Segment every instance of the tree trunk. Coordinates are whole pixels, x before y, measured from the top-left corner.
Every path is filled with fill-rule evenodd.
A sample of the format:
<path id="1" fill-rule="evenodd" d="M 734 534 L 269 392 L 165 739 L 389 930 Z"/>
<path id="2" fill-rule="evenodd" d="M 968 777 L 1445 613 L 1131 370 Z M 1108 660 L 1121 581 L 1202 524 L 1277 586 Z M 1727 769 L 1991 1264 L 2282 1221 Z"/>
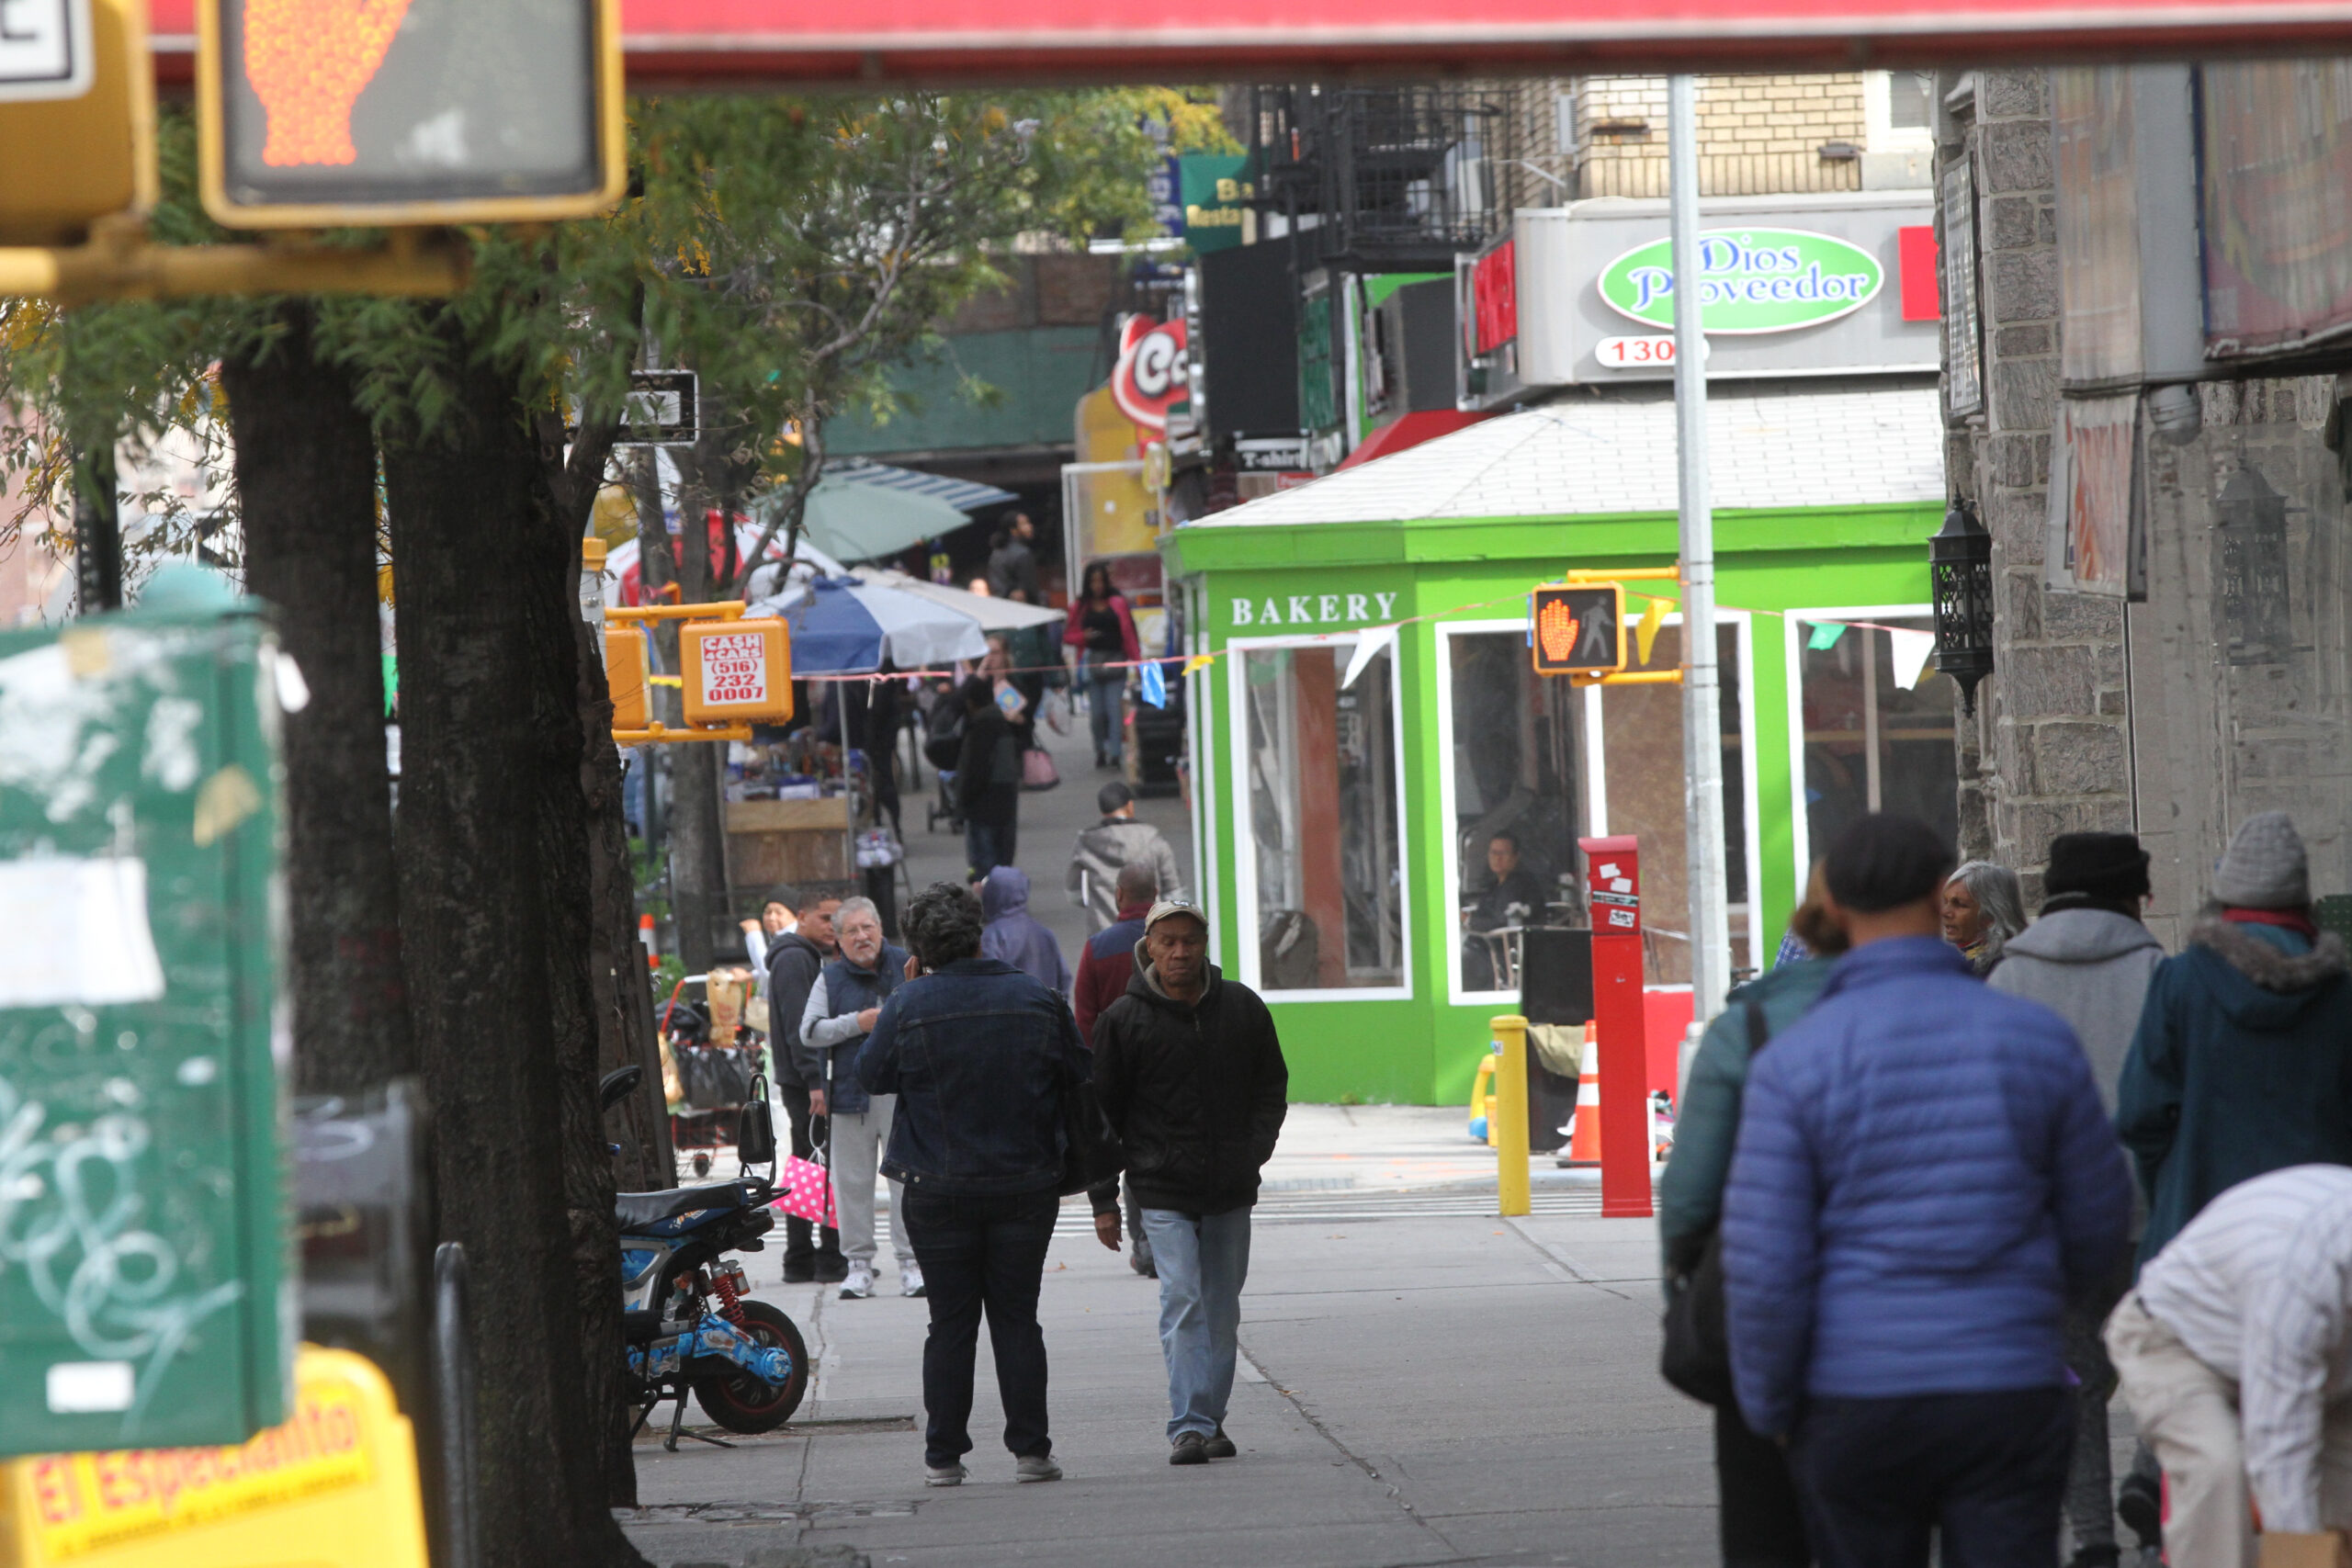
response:
<path id="1" fill-rule="evenodd" d="M 311 701 L 284 723 L 288 953 L 296 1089 L 311 1093 L 359 1092 L 414 1070 L 402 979 L 379 616 L 375 446 L 368 421 L 356 410 L 349 378 L 314 357 L 310 307 L 292 302 L 281 309 L 287 334 L 259 352 L 222 362 L 242 511 L 245 575 L 250 591 L 273 604 L 284 648 L 301 671 Z"/>
<path id="2" fill-rule="evenodd" d="M 444 319 L 452 358 L 450 427 L 444 439 L 388 443 L 384 462 L 398 577 L 405 771 L 400 814 L 401 895 L 414 1025 L 435 1115 L 441 1236 L 465 1243 L 474 1271 L 471 1322 L 479 1375 L 480 1495 L 484 1561 L 498 1564 L 640 1563 L 608 1512 L 606 1422 L 621 1371 L 617 1251 L 592 1078 L 596 1032 L 588 961 L 592 920 L 581 719 L 577 539 L 559 508 L 509 368 L 495 365 Z M 602 1188 L 598 1210 L 583 1213 L 577 1193 Z"/>

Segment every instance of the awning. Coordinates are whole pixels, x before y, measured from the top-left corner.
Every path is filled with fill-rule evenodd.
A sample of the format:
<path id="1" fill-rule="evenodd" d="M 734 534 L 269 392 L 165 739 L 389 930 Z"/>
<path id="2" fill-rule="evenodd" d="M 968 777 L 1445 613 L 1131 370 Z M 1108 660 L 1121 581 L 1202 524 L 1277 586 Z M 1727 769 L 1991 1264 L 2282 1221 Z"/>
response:
<path id="1" fill-rule="evenodd" d="M 1430 410 L 1408 412 L 1377 430 L 1336 467 L 1340 469 L 1350 468 L 1454 432 L 1488 417 L 1482 412 L 1453 410 Z"/>
<path id="2" fill-rule="evenodd" d="M 1063 612 L 932 582 L 892 570 L 863 566 L 854 569 L 853 575 L 861 581 L 914 594 L 970 617 L 986 632 L 1015 630 L 1036 626 L 1063 624 L 1067 620 Z"/>
<path id="3" fill-rule="evenodd" d="M 990 485 L 877 462 L 860 457 L 829 459 L 826 469 L 827 476 L 928 497 L 967 513 L 1018 501 L 1017 494 Z"/>
<path id="4" fill-rule="evenodd" d="M 1011 491 L 853 458 L 827 468 L 806 504 L 803 536 L 834 557 L 845 562 L 869 561 L 895 555 L 965 525 L 969 520 L 964 508 L 992 505 L 1017 499 Z M 782 502 L 773 491 L 754 506 L 763 521 Z"/>

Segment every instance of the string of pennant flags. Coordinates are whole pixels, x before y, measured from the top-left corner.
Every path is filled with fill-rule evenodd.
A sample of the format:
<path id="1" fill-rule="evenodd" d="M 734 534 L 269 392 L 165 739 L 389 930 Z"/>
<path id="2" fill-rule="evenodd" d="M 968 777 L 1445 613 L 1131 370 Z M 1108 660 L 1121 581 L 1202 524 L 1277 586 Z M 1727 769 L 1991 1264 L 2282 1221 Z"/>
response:
<path id="1" fill-rule="evenodd" d="M 1905 689 L 1919 684 L 1927 675 L 1935 640 L 1932 633 L 1858 617 L 1827 617 L 1718 603 L 1721 610 L 1797 622 L 1811 628 L 1805 644 L 1810 651 L 1833 650 L 1849 630 L 1880 631 L 1888 635 L 1896 686 Z M 1396 648 L 1401 632 L 1411 626 L 1458 617 L 1470 611 L 1532 603 L 1532 589 L 1371 626 L 1309 634 L 1296 640 L 1310 647 L 1351 638 L 1355 646 L 1339 684 L 1349 689 L 1373 660 Z M 1668 617 L 1679 608 L 1679 599 L 1660 593 L 1626 590 L 1626 598 L 1645 601 L 1644 612 L 1632 627 L 1639 664 L 1649 664 L 1657 638 Z M 1166 705 L 1167 667 L 1177 656 L 1104 661 L 1099 668 L 1139 670 L 1142 699 L 1155 707 Z M 914 678 L 956 679 L 955 669 L 920 669 L 854 674 L 828 674 L 801 677 L 811 682 L 870 682 Z M 1221 649 L 1182 656 L 1179 680 L 1215 665 L 1234 649 Z M 1010 666 L 991 672 L 1005 675 L 1057 672 L 1066 667 L 1057 664 Z"/>

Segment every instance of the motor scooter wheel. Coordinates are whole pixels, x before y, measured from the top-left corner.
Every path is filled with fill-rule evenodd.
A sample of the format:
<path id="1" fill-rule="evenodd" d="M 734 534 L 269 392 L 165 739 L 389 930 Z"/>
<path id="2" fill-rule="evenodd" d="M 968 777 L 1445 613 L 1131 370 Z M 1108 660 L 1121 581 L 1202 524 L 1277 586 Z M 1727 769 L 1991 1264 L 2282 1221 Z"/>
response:
<path id="1" fill-rule="evenodd" d="M 686 1368 L 688 1383 L 699 1404 L 715 1423 L 726 1430 L 742 1434 L 769 1432 L 790 1418 L 804 1398 L 809 1377 L 809 1356 L 799 1329 L 784 1312 L 763 1302 L 746 1300 L 740 1303 L 745 1332 L 763 1345 L 786 1349 L 792 1360 L 792 1373 L 779 1387 L 734 1364 L 714 1357 L 696 1357 Z"/>

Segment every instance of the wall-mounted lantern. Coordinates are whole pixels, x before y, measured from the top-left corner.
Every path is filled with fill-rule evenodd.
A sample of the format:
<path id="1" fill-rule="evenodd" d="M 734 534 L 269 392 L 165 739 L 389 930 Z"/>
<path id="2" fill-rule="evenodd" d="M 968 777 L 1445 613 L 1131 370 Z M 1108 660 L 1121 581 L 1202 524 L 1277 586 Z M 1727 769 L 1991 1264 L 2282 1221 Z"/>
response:
<path id="1" fill-rule="evenodd" d="M 1961 686 L 1963 715 L 1973 715 L 1973 689 L 1994 668 L 1994 603 L 1991 565 L 1992 540 L 1967 501 L 1956 499 L 1948 512 L 1942 529 L 1929 540 L 1936 643 L 1934 660 L 1937 669 L 1951 676 Z"/>

